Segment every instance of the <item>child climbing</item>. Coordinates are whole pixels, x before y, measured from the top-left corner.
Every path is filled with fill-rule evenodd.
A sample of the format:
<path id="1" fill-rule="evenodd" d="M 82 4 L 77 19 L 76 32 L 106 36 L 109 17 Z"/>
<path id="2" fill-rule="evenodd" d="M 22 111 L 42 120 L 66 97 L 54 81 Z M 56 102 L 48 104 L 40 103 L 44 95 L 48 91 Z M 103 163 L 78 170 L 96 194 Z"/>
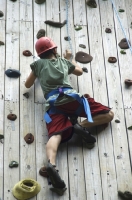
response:
<path id="1" fill-rule="evenodd" d="M 89 132 L 85 127 L 89 127 L 104 124 L 110 122 L 113 118 L 114 115 L 110 108 L 94 101 L 88 94 L 83 95 L 74 90 L 71 85 L 68 78 L 68 74 L 73 74 L 79 76 L 83 74 L 82 68 L 72 59 L 72 55 L 70 51 L 66 50 L 63 58 L 57 56 L 57 45 L 48 37 L 42 37 L 37 40 L 36 45 L 35 44 L 36 51 L 40 59 L 34 62 L 30 66 L 32 71 L 31 72 L 25 83 L 25 87 L 29 88 L 33 85 L 36 78 L 38 78 L 46 101 L 44 118 L 47 126 L 48 134 L 49 139 L 46 146 L 46 151 L 48 162 L 46 167 L 47 173 L 53 186 L 52 191 L 56 192 L 57 194 L 62 195 L 66 189 L 65 182 L 61 178 L 58 173 L 56 169 L 56 161 L 57 151 L 60 143 L 68 141 L 72 137 L 73 133 L 78 134 L 87 145 L 89 149 L 90 148 L 94 147 L 96 140 Z M 88 118 L 80 124 L 77 121 L 78 116 Z M 80 126 L 83 125 L 84 127 Z"/>

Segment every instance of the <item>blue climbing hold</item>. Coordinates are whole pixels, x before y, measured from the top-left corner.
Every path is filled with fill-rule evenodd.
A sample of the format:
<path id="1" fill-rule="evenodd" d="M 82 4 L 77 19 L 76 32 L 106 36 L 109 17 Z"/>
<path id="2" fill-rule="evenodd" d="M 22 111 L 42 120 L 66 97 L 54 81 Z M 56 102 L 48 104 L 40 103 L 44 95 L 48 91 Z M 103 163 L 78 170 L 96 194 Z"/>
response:
<path id="1" fill-rule="evenodd" d="M 9 69 L 5 71 L 5 73 L 8 77 L 13 78 L 17 78 L 21 75 L 19 71 L 14 69 Z"/>

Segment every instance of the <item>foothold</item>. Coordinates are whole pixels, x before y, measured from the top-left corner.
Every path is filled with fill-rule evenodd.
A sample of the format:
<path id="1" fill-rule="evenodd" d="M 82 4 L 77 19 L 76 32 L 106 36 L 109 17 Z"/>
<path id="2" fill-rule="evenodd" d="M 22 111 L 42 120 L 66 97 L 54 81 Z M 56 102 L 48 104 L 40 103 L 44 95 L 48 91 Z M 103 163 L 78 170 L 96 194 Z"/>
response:
<path id="1" fill-rule="evenodd" d="M 24 52 L 23 50 L 23 55 L 28 57 L 31 56 L 32 56 L 32 54 L 29 50 L 25 50 Z"/>
<path id="2" fill-rule="evenodd" d="M 0 45 L 4 45 L 4 42 L 0 41 Z"/>
<path id="3" fill-rule="evenodd" d="M 74 26 L 76 31 L 78 31 L 82 29 L 83 28 L 79 25 L 76 25 Z"/>
<path id="4" fill-rule="evenodd" d="M 88 69 L 86 67 L 82 67 L 82 70 L 87 73 L 88 73 Z"/>
<path id="5" fill-rule="evenodd" d="M 120 123 L 120 120 L 119 119 L 115 119 L 116 124 L 117 123 Z"/>
<path id="6" fill-rule="evenodd" d="M 46 167 L 42 167 L 41 169 L 40 167 L 39 173 L 40 175 L 47 178 L 48 176 L 49 178 Z"/>
<path id="7" fill-rule="evenodd" d="M 13 78 L 17 78 L 21 75 L 19 71 L 14 69 L 9 69 L 5 71 L 5 73 L 8 77 Z"/>
<path id="8" fill-rule="evenodd" d="M 29 133 L 24 137 L 24 141 L 25 140 L 27 144 L 29 144 L 33 143 L 34 139 L 34 136 L 30 133 Z"/>
<path id="9" fill-rule="evenodd" d="M 128 43 L 129 41 L 129 45 L 130 43 L 129 39 L 128 42 L 127 42 L 126 38 L 123 38 L 119 43 L 120 44 L 118 44 L 121 49 L 129 49 L 129 47 Z"/>
<path id="10" fill-rule="evenodd" d="M 36 0 L 35 1 L 37 4 L 41 4 L 45 2 L 47 0 Z"/>
<path id="11" fill-rule="evenodd" d="M 68 36 L 67 36 L 63 38 L 67 41 L 70 41 L 72 39 Z"/>
<path id="12" fill-rule="evenodd" d="M 132 126 L 130 126 L 129 125 L 128 130 L 132 130 Z"/>
<path id="13" fill-rule="evenodd" d="M 42 37 L 45 37 L 45 30 L 44 29 L 40 29 L 37 34 L 36 37 L 38 39 Z"/>
<path id="14" fill-rule="evenodd" d="M 119 191 L 118 190 L 118 194 L 122 199 L 127 200 L 131 200 L 132 198 L 132 193 L 128 191 L 123 192 Z"/>
<path id="15" fill-rule="evenodd" d="M 109 63 L 116 63 L 117 61 L 118 60 L 114 57 L 109 57 L 108 60 Z"/>
<path id="16" fill-rule="evenodd" d="M 46 20 L 45 23 L 54 27 L 60 28 L 64 26 L 67 22 L 67 20 L 64 20 L 61 24 L 60 22 L 56 22 L 48 20 Z"/>
<path id="17" fill-rule="evenodd" d="M 120 52 L 121 54 L 125 54 L 127 53 L 123 50 L 121 50 Z"/>
<path id="18" fill-rule="evenodd" d="M 17 117 L 15 114 L 8 114 L 7 117 L 9 120 L 14 121 L 18 118 Z"/>
<path id="19" fill-rule="evenodd" d="M 4 14 L 1 10 L 0 12 L 0 17 L 3 17 L 4 15 Z"/>
<path id="20" fill-rule="evenodd" d="M 81 63 L 88 63 L 92 61 L 93 57 L 90 55 L 84 52 L 80 51 L 76 53 L 75 60 Z"/>
<path id="21" fill-rule="evenodd" d="M 95 0 L 87 0 L 86 3 L 86 4 L 92 8 L 97 8 L 97 5 Z"/>
<path id="22" fill-rule="evenodd" d="M 0 134 L 0 140 L 3 139 L 4 139 L 4 135 Z"/>
<path id="23" fill-rule="evenodd" d="M 10 0 L 14 2 L 18 0 Z"/>
<path id="24" fill-rule="evenodd" d="M 125 10 L 123 9 L 119 9 L 119 12 L 125 12 Z"/>
<path id="25" fill-rule="evenodd" d="M 9 165 L 10 168 L 17 167 L 18 167 L 18 162 L 14 161 L 11 161 Z"/>
<path id="26" fill-rule="evenodd" d="M 79 44 L 79 48 L 80 47 L 85 49 L 87 47 L 83 44 Z"/>
<path id="27" fill-rule="evenodd" d="M 132 80 L 128 79 L 125 79 L 125 83 L 127 86 L 131 86 L 132 84 Z"/>
<path id="28" fill-rule="evenodd" d="M 111 33 L 112 32 L 110 28 L 106 28 L 105 31 L 107 33 Z"/>
<path id="29" fill-rule="evenodd" d="M 22 94 L 27 98 L 29 98 L 29 93 L 28 92 L 26 93 Z"/>

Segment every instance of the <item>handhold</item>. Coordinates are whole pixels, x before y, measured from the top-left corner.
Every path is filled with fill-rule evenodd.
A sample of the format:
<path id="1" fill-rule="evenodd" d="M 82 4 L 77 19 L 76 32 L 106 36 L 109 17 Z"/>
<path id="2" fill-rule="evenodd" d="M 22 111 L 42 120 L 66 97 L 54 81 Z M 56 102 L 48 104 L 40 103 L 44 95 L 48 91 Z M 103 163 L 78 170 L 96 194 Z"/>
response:
<path id="1" fill-rule="evenodd" d="M 11 161 L 9 165 L 10 168 L 17 167 L 18 167 L 18 162 L 14 161 Z"/>
<path id="2" fill-rule="evenodd" d="M 119 9 L 119 12 L 125 12 L 125 10 L 123 9 Z"/>
<path id="3" fill-rule="evenodd" d="M 132 130 L 132 126 L 130 126 L 129 125 L 128 130 Z"/>
<path id="4" fill-rule="evenodd" d="M 86 67 L 82 67 L 82 70 L 87 73 L 88 73 L 88 69 Z"/>
<path id="5" fill-rule="evenodd" d="M 22 94 L 27 98 L 29 98 L 29 93 L 28 92 L 26 93 Z"/>
<path id="6" fill-rule="evenodd" d="M 0 134 L 0 140 L 3 139 L 4 139 L 4 135 Z"/>
<path id="7" fill-rule="evenodd" d="M 120 120 L 119 119 L 115 119 L 116 124 L 117 123 L 120 123 Z"/>
<path id="8" fill-rule="evenodd" d="M 67 41 L 70 41 L 72 39 L 68 36 L 67 36 L 63 38 Z"/>
<path id="9" fill-rule="evenodd" d="M 49 177 L 47 172 L 46 167 L 42 167 L 41 169 L 40 167 L 39 173 L 40 175 L 47 178 L 48 177 Z"/>
<path id="10" fill-rule="evenodd" d="M 0 12 L 0 17 L 3 17 L 4 15 L 4 14 L 1 10 Z"/>
<path id="11" fill-rule="evenodd" d="M 130 41 L 126 42 L 128 41 L 125 39 L 127 38 L 123 38 L 119 43 L 120 44 L 118 44 L 121 49 L 129 49 L 129 47 L 128 43 L 129 42 L 130 43 Z"/>
<path id="12" fill-rule="evenodd" d="M 67 22 L 67 20 L 64 20 L 62 23 L 49 20 L 46 20 L 45 23 L 54 27 L 60 28 L 64 26 Z"/>
<path id="13" fill-rule="evenodd" d="M 31 56 L 32 56 L 32 54 L 29 50 L 25 50 L 24 52 L 23 50 L 23 55 L 28 57 Z"/>
<path id="14" fill-rule="evenodd" d="M 4 45 L 4 42 L 0 41 L 0 45 Z"/>
<path id="15" fill-rule="evenodd" d="M 83 28 L 79 25 L 76 25 L 74 26 L 76 31 L 78 31 L 82 29 Z"/>
<path id="16" fill-rule="evenodd" d="M 92 8 L 97 8 L 97 5 L 95 0 L 87 0 L 86 3 L 86 4 Z"/>
<path id="17" fill-rule="evenodd" d="M 92 61 L 93 57 L 90 55 L 84 52 L 80 51 L 76 53 L 75 60 L 81 63 L 88 63 Z"/>
<path id="18" fill-rule="evenodd" d="M 123 50 L 121 50 L 120 52 L 121 54 L 125 54 L 127 53 Z"/>
<path id="19" fill-rule="evenodd" d="M 87 47 L 83 44 L 79 44 L 79 48 L 80 47 L 85 49 Z"/>
<path id="20" fill-rule="evenodd" d="M 15 114 L 8 114 L 7 117 L 9 120 L 14 121 L 18 118 L 17 117 Z"/>
<path id="21" fill-rule="evenodd" d="M 132 198 L 132 193 L 128 191 L 123 192 L 119 191 L 118 190 L 118 195 L 124 200 L 131 200 Z"/>
<path id="22" fill-rule="evenodd" d="M 47 0 L 36 0 L 35 1 L 37 4 L 41 4 L 45 2 Z"/>
<path id="23" fill-rule="evenodd" d="M 107 33 L 111 33 L 112 32 L 110 28 L 106 28 L 105 31 Z"/>
<path id="24" fill-rule="evenodd" d="M 34 136 L 30 133 L 29 133 L 24 137 L 24 141 L 25 140 L 27 144 L 29 144 L 33 143 L 34 139 Z"/>
<path id="25" fill-rule="evenodd" d="M 14 2 L 18 0 L 10 0 Z"/>
<path id="26" fill-rule="evenodd" d="M 38 39 L 42 37 L 45 37 L 45 30 L 44 29 L 40 29 L 37 34 L 36 37 Z"/>
<path id="27" fill-rule="evenodd" d="M 125 79 L 125 83 L 127 86 L 131 86 L 132 84 L 132 80 L 128 79 Z"/>
<path id="28" fill-rule="evenodd" d="M 118 60 L 114 57 L 109 57 L 108 60 L 108 62 L 112 63 L 116 63 L 117 61 Z"/>
<path id="29" fill-rule="evenodd" d="M 9 69 L 5 71 L 5 73 L 8 77 L 13 78 L 17 78 L 21 75 L 19 71 L 14 69 Z"/>

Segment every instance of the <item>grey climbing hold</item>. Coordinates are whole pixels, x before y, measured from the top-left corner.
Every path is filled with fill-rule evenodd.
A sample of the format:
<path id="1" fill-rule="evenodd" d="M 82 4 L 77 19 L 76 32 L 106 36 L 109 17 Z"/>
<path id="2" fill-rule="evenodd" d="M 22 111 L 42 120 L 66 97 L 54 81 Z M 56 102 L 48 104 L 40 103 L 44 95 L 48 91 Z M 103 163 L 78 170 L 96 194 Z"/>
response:
<path id="1" fill-rule="evenodd" d="M 17 167 L 18 167 L 18 162 L 14 161 L 11 161 L 9 165 L 10 168 Z"/>
<path id="2" fill-rule="evenodd" d="M 35 1 L 37 4 L 41 4 L 45 2 L 47 0 L 36 0 Z"/>
<path id="3" fill-rule="evenodd" d="M 4 139 L 4 135 L 0 134 L 0 140 L 3 139 Z"/>
<path id="4" fill-rule="evenodd" d="M 21 75 L 19 71 L 14 69 L 9 69 L 5 71 L 5 73 L 8 77 L 13 78 L 17 78 Z"/>
<path id="5" fill-rule="evenodd" d="M 115 119 L 116 124 L 117 123 L 120 123 L 120 120 L 119 119 Z"/>

